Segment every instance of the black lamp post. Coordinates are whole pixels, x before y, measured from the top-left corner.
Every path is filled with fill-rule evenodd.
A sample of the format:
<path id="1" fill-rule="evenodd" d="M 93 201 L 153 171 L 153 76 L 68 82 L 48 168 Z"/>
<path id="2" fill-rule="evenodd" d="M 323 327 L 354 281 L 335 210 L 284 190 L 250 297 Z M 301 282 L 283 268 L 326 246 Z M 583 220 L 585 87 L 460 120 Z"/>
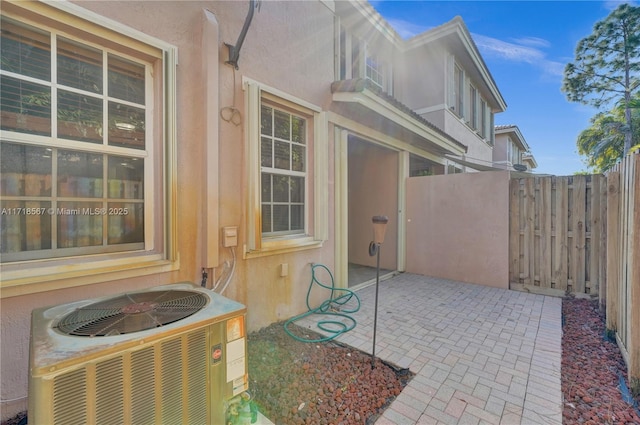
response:
<path id="1" fill-rule="evenodd" d="M 369 255 L 372 256 L 377 255 L 376 264 L 376 281 L 375 302 L 373 332 L 373 347 L 371 361 L 371 368 L 374 369 L 374 363 L 376 343 L 376 337 L 378 302 L 379 283 L 380 261 L 380 248 L 384 240 L 388 218 L 387 216 L 374 216 L 372 219 L 374 234 L 374 240 L 370 243 L 369 250 Z"/>

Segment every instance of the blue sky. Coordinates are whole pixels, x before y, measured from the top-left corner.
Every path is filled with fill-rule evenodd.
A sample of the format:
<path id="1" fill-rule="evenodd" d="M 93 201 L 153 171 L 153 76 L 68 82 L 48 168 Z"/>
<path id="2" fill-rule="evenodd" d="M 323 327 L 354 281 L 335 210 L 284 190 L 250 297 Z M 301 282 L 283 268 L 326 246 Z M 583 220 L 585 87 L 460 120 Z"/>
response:
<path id="1" fill-rule="evenodd" d="M 458 15 L 462 17 L 481 53 L 507 104 L 507 110 L 495 116 L 495 124 L 516 124 L 521 131 L 538 163 L 536 172 L 560 175 L 569 175 L 588 169 L 577 152 L 576 141 L 578 134 L 589 126 L 589 119 L 598 112 L 589 106 L 568 102 L 561 90 L 564 66 L 574 58 L 575 47 L 579 40 L 589 35 L 595 23 L 605 18 L 621 1 L 374 1 L 370 3 L 394 28 L 402 37 L 407 38 L 444 23 Z"/>

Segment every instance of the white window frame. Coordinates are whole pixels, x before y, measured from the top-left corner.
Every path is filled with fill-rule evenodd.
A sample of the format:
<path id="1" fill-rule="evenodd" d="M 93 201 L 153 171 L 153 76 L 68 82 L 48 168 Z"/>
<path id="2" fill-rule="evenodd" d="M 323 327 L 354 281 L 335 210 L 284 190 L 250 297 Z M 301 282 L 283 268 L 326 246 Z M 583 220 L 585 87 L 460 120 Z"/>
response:
<path id="1" fill-rule="evenodd" d="M 488 131 L 489 125 L 488 120 L 489 122 L 488 111 L 488 104 L 485 99 L 481 98 L 480 105 L 481 105 L 480 110 L 480 133 L 482 138 L 488 141 L 489 137 Z"/>
<path id="2" fill-rule="evenodd" d="M 244 258 L 250 258 L 305 249 L 321 247 L 323 242 L 328 239 L 328 137 L 326 113 L 319 107 L 282 91 L 247 78 L 243 76 L 243 87 L 247 109 L 246 129 L 247 197 L 247 239 L 244 248 Z M 270 106 L 279 104 L 288 109 L 301 111 L 302 115 L 309 116 L 313 129 L 307 149 L 307 158 L 313 158 L 313 174 L 307 169 L 305 196 L 305 232 L 301 234 L 274 236 L 263 236 L 261 214 L 261 185 L 262 169 L 261 165 L 260 112 L 263 99 L 268 100 Z"/>
<path id="3" fill-rule="evenodd" d="M 473 130 L 478 130 L 478 117 L 479 91 L 474 85 L 470 83 L 469 86 L 469 115 L 470 119 L 469 120 L 469 124 Z"/>
<path id="4" fill-rule="evenodd" d="M 147 133 L 147 151 L 144 155 L 145 167 L 145 236 L 144 249 L 120 252 L 18 261 L 0 264 L 2 297 L 76 286 L 175 270 L 179 268 L 177 247 L 176 158 L 176 81 L 177 47 L 94 13 L 68 2 L 4 2 L 2 14 L 10 18 L 41 29 L 44 21 L 49 20 L 63 24 L 72 20 L 83 24 L 77 25 L 78 33 L 63 35 L 67 38 L 75 39 L 87 45 L 92 45 L 81 37 L 82 32 L 101 37 L 110 44 L 120 45 L 127 49 L 132 49 L 152 61 L 155 75 L 162 74 L 162 85 L 157 80 L 153 86 L 147 69 L 147 92 L 152 94 L 154 103 L 156 95 L 161 95 L 161 102 L 147 106 L 147 127 L 164 129 L 158 134 Z M 5 142 L 41 145 L 45 146 L 46 142 L 28 134 L 2 130 L 0 136 Z M 152 184 L 156 175 L 164 176 L 161 188 Z M 73 149 L 80 147 L 77 143 L 71 142 L 66 145 L 57 143 L 61 148 Z M 157 221 L 153 210 L 161 211 L 162 221 Z M 163 154 L 163 160 L 161 165 L 153 152 Z M 160 193 L 162 199 L 153 199 L 153 193 Z M 44 30 L 56 31 L 56 24 Z M 160 235 L 153 236 L 158 229 L 162 230 Z M 110 51 L 104 46 L 99 44 L 101 50 Z M 127 57 L 116 49 L 115 54 Z"/>
<path id="5" fill-rule="evenodd" d="M 453 73 L 452 78 L 453 82 L 452 91 L 453 112 L 460 118 L 465 118 L 465 96 L 464 92 L 465 82 L 465 75 L 464 70 L 458 63 L 454 61 L 453 66 Z"/>
<path id="6" fill-rule="evenodd" d="M 379 88 L 383 90 L 385 89 L 385 75 L 386 71 L 385 67 L 385 63 L 379 59 L 378 55 L 374 53 L 370 53 L 367 50 L 367 55 L 365 61 L 365 74 L 366 78 Z"/>
<path id="7" fill-rule="evenodd" d="M 282 230 L 273 230 L 273 223 L 276 215 L 271 214 L 271 230 L 266 232 L 262 230 L 263 239 L 272 239 L 280 237 L 295 237 L 301 234 L 308 234 L 308 220 L 310 215 L 306 213 L 309 199 L 307 184 L 310 175 L 308 162 L 309 158 L 309 149 L 312 139 L 309 135 L 309 123 L 313 120 L 310 116 L 297 109 L 293 111 L 285 107 L 278 102 L 269 101 L 269 95 L 264 95 L 261 100 L 261 114 L 264 108 L 269 108 L 271 112 L 271 131 L 268 135 L 261 130 L 260 138 L 269 140 L 272 147 L 271 151 L 270 166 L 261 165 L 261 173 L 263 178 L 265 174 L 290 178 L 301 178 L 304 182 L 304 198 L 300 201 L 293 201 L 290 195 L 287 201 L 275 202 L 273 192 L 269 201 L 261 200 L 261 208 L 263 210 L 266 202 L 272 208 L 278 205 L 285 205 L 289 208 L 302 204 L 304 211 L 302 228 Z M 278 137 L 275 133 L 276 129 L 276 113 L 287 114 L 291 125 L 294 118 L 305 122 L 304 131 L 304 141 L 300 143 L 295 141 L 292 132 L 287 139 Z M 286 143 L 289 147 L 289 153 L 288 158 L 289 168 L 285 169 L 276 166 L 277 159 L 275 147 L 276 143 Z M 300 147 L 304 148 L 303 170 L 294 170 L 292 166 L 293 160 L 293 147 Z M 264 162 L 265 156 L 263 151 L 260 151 L 261 162 Z M 292 216 L 290 215 L 287 222 L 289 228 L 292 224 Z M 264 210 L 261 218 L 264 222 Z M 261 122 L 265 118 L 261 116 Z"/>

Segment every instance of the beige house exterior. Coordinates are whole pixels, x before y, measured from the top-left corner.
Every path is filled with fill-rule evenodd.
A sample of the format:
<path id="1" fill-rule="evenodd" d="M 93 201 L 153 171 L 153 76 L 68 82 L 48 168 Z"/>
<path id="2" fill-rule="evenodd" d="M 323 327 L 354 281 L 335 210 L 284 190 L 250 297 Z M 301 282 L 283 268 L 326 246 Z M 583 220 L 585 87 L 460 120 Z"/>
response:
<path id="1" fill-rule="evenodd" d="M 529 146 L 517 125 L 499 125 L 495 127 L 495 146 L 493 152 L 493 162 L 498 166 L 500 166 L 507 170 L 526 171 L 530 172 L 537 167 L 537 162 L 532 154 Z M 527 167 L 523 170 L 517 170 L 513 167 L 519 165 Z"/>
<path id="2" fill-rule="evenodd" d="M 371 216 L 382 214 L 390 217 L 380 266 L 392 272 L 407 270 L 406 179 L 413 176 L 473 171 L 473 164 L 495 161 L 493 116 L 507 107 L 461 18 L 404 41 L 368 3 L 324 0 L 297 2 L 264 2 L 251 14 L 249 1 L 87 1 L 31 2 L 2 0 L 2 208 L 8 208 L 2 216 L 1 313 L 1 383 L 2 420 L 26 409 L 31 310 L 37 308 L 182 282 L 202 284 L 246 305 L 249 332 L 306 310 L 305 297 L 310 278 L 309 263 L 323 263 L 333 270 L 338 285 L 350 286 L 349 266 L 376 264 L 366 251 L 372 237 Z M 229 44 L 239 56 L 230 55 Z"/>

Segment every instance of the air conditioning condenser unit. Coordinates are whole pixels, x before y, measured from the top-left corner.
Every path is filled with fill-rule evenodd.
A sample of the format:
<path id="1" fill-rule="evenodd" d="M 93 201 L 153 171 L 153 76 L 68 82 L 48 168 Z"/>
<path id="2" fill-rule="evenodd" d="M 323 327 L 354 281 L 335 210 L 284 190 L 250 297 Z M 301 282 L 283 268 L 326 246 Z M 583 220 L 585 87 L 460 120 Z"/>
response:
<path id="1" fill-rule="evenodd" d="M 245 306 L 211 291 L 186 283 L 157 287 L 149 290 L 87 300 L 32 311 L 28 416 L 29 424 L 63 425 L 108 424 L 223 424 L 227 422 L 225 410 L 231 400 L 243 397 L 248 385 L 246 354 Z"/>

